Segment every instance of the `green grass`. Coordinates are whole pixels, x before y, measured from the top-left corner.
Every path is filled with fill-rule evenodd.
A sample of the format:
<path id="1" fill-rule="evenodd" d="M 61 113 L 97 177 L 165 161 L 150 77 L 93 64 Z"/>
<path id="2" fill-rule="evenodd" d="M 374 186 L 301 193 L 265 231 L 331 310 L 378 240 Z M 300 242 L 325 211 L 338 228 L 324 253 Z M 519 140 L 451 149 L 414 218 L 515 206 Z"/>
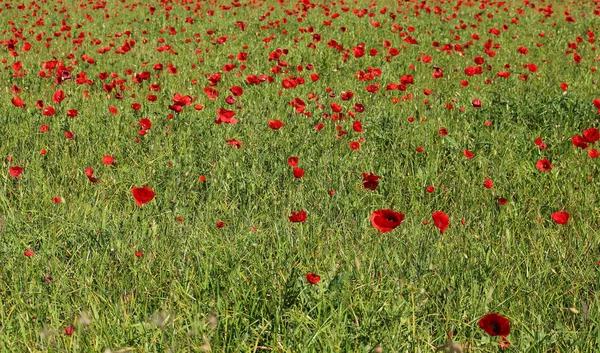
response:
<path id="1" fill-rule="evenodd" d="M 316 6 L 298 23 L 295 3 L 250 5 L 225 11 L 202 1 L 202 17 L 173 2 L 169 20 L 157 1 L 154 17 L 146 5 L 125 9 L 131 2 L 108 1 L 106 21 L 102 10 L 78 9 L 79 3 L 43 4 L 45 26 L 32 26 L 43 10 L 2 9 L 2 24 L 11 18 L 33 48 L 13 58 L 5 46 L 0 49 L 2 88 L 6 97 L 0 101 L 0 157 L 4 174 L 0 179 L 0 351 L 5 352 L 432 352 L 447 341 L 449 330 L 467 352 L 498 352 L 498 341 L 477 326 L 484 314 L 498 312 L 511 320 L 510 352 L 591 352 L 599 349 L 600 161 L 572 145 L 571 137 L 599 124 L 593 101 L 598 95 L 598 54 L 587 41 L 587 30 L 598 33 L 598 18 L 589 2 L 576 5 L 554 4 L 554 15 L 541 24 L 543 14 L 520 3 L 508 2 L 506 12 L 492 4 L 459 7 L 456 19 L 445 21 L 421 8 L 419 17 L 414 16 L 413 3 L 376 2 L 373 19 L 383 24 L 377 29 L 351 10 L 369 8 L 369 3 L 327 5 L 341 16 L 325 27 L 325 11 Z M 68 81 L 59 86 L 37 74 L 54 57 L 73 67 L 73 77 L 84 70 L 95 85 L 87 86 Z M 368 220 L 372 211 L 390 208 L 407 216 L 393 232 L 380 234 Z M 122 101 L 104 91 L 98 73 L 115 72 L 125 80 Z M 53 38 L 65 16 L 57 11 L 66 6 L 72 38 L 54 37 L 49 48 L 34 40 L 37 32 Z M 268 54 L 278 48 L 285 48 L 288 73 L 272 75 Z M 465 44 L 475 32 L 481 37 L 462 54 L 437 50 L 431 42 Z M 400 27 L 414 26 L 419 45 L 408 45 L 392 28 L 392 11 Z M 130 190 L 145 185 L 155 190 L 156 199 L 138 208 Z M 209 101 L 204 92 L 208 75 L 221 71 L 218 99 Z M 196 99 L 178 115 L 167 109 L 175 92 Z M 218 108 L 235 109 L 238 125 L 214 124 Z M 439 209 L 450 215 L 450 227 L 441 235 L 430 216 Z M 463 73 L 477 55 L 485 57 L 484 74 L 469 78 Z M 322 120 L 332 101 L 344 106 L 345 120 Z M 362 188 L 362 171 L 383 176 L 375 192 Z M 384 90 L 406 73 L 415 76 L 405 92 Z M 381 68 L 382 76 L 360 83 L 354 74 L 369 67 Z M 365 130 L 355 133 L 348 113 L 359 102 L 366 110 L 356 114 Z M 286 159 L 297 155 L 306 176 L 296 180 Z M 124 70 L 151 72 L 152 77 L 141 84 L 133 83 Z M 290 90 L 281 87 L 283 77 L 303 77 L 307 83 Z M 249 74 L 274 76 L 274 82 L 249 85 L 244 79 Z M 125 42 L 127 29 L 137 44 L 123 56 L 114 53 Z M 312 116 L 297 114 L 288 102 L 301 97 Z M 388 39 L 402 53 L 386 62 L 383 41 Z M 553 222 L 551 214 L 564 209 L 572 216 L 564 227 Z M 580 64 L 564 53 L 579 35 Z M 489 39 L 501 45 L 493 59 L 483 53 L 483 43 Z M 245 90 L 233 106 L 224 101 L 234 84 Z M 34 103 L 40 99 L 58 111 L 53 117 L 43 116 Z M 138 136 L 138 120 L 147 116 L 153 124 L 146 136 Z M 326 43 L 333 39 L 350 51 L 348 61 Z M 305 223 L 290 223 L 288 216 L 303 209 L 309 214 Z M 543 157 L 552 161 L 552 171 L 538 171 L 534 164 Z M 28 74 L 15 78 L 10 65 L 20 60 Z M 313 35 L 299 30 L 312 26 L 323 38 L 312 50 Z M 367 54 L 356 60 L 351 48 L 364 41 Z M 156 51 L 162 37 L 179 55 Z M 63 89 L 67 98 L 60 104 L 51 103 L 54 90 Z M 276 132 L 267 127 L 270 119 L 281 119 L 286 125 Z M 241 51 L 249 53 L 244 72 L 234 56 Z M 87 36 L 76 51 L 72 41 L 81 31 Z M 322 276 L 315 286 L 306 281 L 308 271 Z M 99 182 L 91 183 L 83 171 L 91 166 Z M 278 28 L 260 28 L 285 17 L 289 21 Z M 14 108 L 10 98 L 20 96 L 28 107 Z M 443 69 L 444 78 L 432 79 L 433 64 Z M 18 164 L 24 171 L 14 179 L 7 169 Z M 365 86 L 378 82 L 381 87 L 377 94 L 367 93 Z M 113 52 L 99 55 L 96 50 L 114 42 Z M 243 142 L 239 150 L 224 142 L 232 137 Z M 439 6 L 451 15 L 456 4 L 430 3 Z M 359 150 L 350 150 L 349 142 L 365 138 Z M 533 142 L 540 136 L 549 147 L 542 151 Z M 343 91 L 355 92 L 350 102 L 339 99 Z M 101 163 L 106 154 L 116 158 L 112 167 Z M 417 61 L 421 53 L 434 57 L 430 64 Z M 295 67 L 311 63 L 315 70 L 298 72 Z M 529 62 L 539 66 L 535 74 L 521 66 Z M 78 118 L 66 117 L 67 109 L 79 109 Z M 95 58 L 95 65 L 80 60 L 83 53 Z M 228 73 L 221 69 L 228 62 L 239 67 Z M 151 70 L 154 63 L 165 64 L 165 72 Z M 237 20 L 248 24 L 245 33 L 234 25 Z M 482 109 L 472 108 L 472 99 L 482 99 Z M 167 73 L 167 62 L 178 68 L 178 74 Z M 511 71 L 508 79 L 496 77 L 497 71 Z M 495 182 L 491 190 L 482 185 L 487 177 Z M 530 50 L 526 56 L 516 53 L 522 44 Z M 466 148 L 476 155 L 468 161 L 462 154 Z M 151 83 L 161 84 L 159 92 L 148 91 Z M 228 35 L 226 44 L 214 44 L 218 37 Z M 320 80 L 312 83 L 308 73 L 319 73 Z M 147 94 L 158 95 L 157 103 L 147 102 Z M 565 8 L 577 21 L 565 22 Z M 2 40 L 13 38 L 9 24 Z M 487 32 L 494 27 L 503 32 L 497 37 Z M 141 111 L 132 111 L 131 103 L 142 103 Z M 47 133 L 38 131 L 42 123 L 51 126 Z M 336 126 L 349 133 L 338 139 Z M 159 30 L 176 27 L 176 36 Z M 570 84 L 566 93 L 559 88 L 561 81 Z M 118 107 L 118 115 L 109 114 L 108 106 Z M 74 140 L 65 139 L 64 131 L 74 132 Z M 370 58 L 369 48 L 376 48 L 380 54 Z M 76 329 L 71 336 L 63 332 L 70 325 Z M 91 38 L 102 39 L 102 45 L 91 45 Z M 437 132 L 443 127 L 450 132 L 445 138 Z M 24 92 L 11 94 L 14 83 Z M 326 125 L 320 132 L 314 128 L 319 121 Z M 462 19 L 468 28 L 456 30 Z M 266 45 L 262 38 L 277 36 Z M 482 12 L 481 23 L 472 16 Z"/>

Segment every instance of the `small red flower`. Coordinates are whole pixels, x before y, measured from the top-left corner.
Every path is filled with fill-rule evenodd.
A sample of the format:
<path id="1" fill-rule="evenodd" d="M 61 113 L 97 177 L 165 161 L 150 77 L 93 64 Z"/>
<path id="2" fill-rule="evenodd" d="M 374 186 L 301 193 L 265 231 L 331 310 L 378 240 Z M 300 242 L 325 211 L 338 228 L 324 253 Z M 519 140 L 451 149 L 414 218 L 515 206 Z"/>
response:
<path id="1" fill-rule="evenodd" d="M 34 255 L 34 254 L 32 250 L 29 249 L 24 252 L 24 256 L 29 257 L 35 256 Z"/>
<path id="2" fill-rule="evenodd" d="M 285 125 L 282 121 L 278 120 L 268 120 L 268 124 L 270 128 L 274 130 L 278 130 Z"/>
<path id="3" fill-rule="evenodd" d="M 322 278 L 318 275 L 311 272 L 310 272 L 306 274 L 306 278 L 309 283 L 313 285 L 317 284 L 321 279 Z"/>
<path id="4" fill-rule="evenodd" d="M 538 160 L 536 164 L 536 168 L 541 171 L 550 171 L 552 168 L 550 161 L 548 159 L 544 158 L 545 159 Z"/>
<path id="5" fill-rule="evenodd" d="M 474 108 L 481 108 L 482 104 L 481 100 L 477 99 L 476 99 L 472 101 L 472 104 Z"/>
<path id="6" fill-rule="evenodd" d="M 147 186 L 145 186 L 141 188 L 133 187 L 132 189 L 132 193 L 135 201 L 137 205 L 141 207 L 144 204 L 150 201 L 155 197 L 155 193 Z"/>
<path id="7" fill-rule="evenodd" d="M 360 149 L 360 144 L 359 142 L 352 141 L 349 145 L 352 150 L 356 150 Z"/>
<path id="8" fill-rule="evenodd" d="M 239 148 L 242 146 L 242 142 L 238 140 L 234 139 L 226 139 L 226 141 L 229 145 L 234 147 Z"/>
<path id="9" fill-rule="evenodd" d="M 585 138 L 581 136 L 577 135 L 572 137 L 572 142 L 573 146 L 578 147 L 583 149 L 587 149 L 588 148 L 588 144 Z"/>
<path id="10" fill-rule="evenodd" d="M 498 202 L 500 205 L 504 205 L 509 201 L 505 198 L 500 198 L 499 197 Z"/>
<path id="11" fill-rule="evenodd" d="M 47 116 L 53 116 L 56 112 L 54 108 L 50 106 L 46 106 L 48 107 L 43 108 L 42 113 L 42 115 Z"/>
<path id="12" fill-rule="evenodd" d="M 221 221 L 220 221 L 216 223 L 216 227 L 219 228 L 223 228 L 225 227 L 225 223 Z"/>
<path id="13" fill-rule="evenodd" d="M 541 137 L 539 137 L 535 140 L 535 144 L 542 150 L 546 149 L 547 145 L 542 141 Z"/>
<path id="14" fill-rule="evenodd" d="M 447 136 L 448 134 L 448 130 L 445 128 L 443 128 L 439 130 L 439 134 L 442 136 Z"/>
<path id="15" fill-rule="evenodd" d="M 493 184 L 494 185 L 492 180 L 488 178 L 486 178 L 484 182 L 484 187 L 488 189 L 489 189 L 493 188 Z"/>
<path id="16" fill-rule="evenodd" d="M 597 129 L 592 127 L 583 131 L 583 136 L 586 141 L 593 144 L 599 140 L 600 140 L 600 131 Z"/>
<path id="17" fill-rule="evenodd" d="M 148 130 L 151 129 L 152 125 L 151 120 L 147 118 L 143 118 L 139 120 L 139 123 L 140 129 L 144 130 Z"/>
<path id="18" fill-rule="evenodd" d="M 440 234 L 443 234 L 448 227 L 449 225 L 449 218 L 447 214 L 441 211 L 437 211 L 432 214 L 432 218 L 434 221 L 434 225 L 440 230 Z"/>
<path id="19" fill-rule="evenodd" d="M 302 210 L 299 212 L 292 212 L 291 216 L 288 217 L 289 221 L 294 223 L 305 222 L 307 217 L 306 211 Z"/>
<path id="20" fill-rule="evenodd" d="M 363 188 L 371 190 L 375 190 L 378 186 L 379 184 L 378 180 L 382 177 L 378 176 L 373 173 L 372 172 L 368 174 L 363 172 Z"/>
<path id="21" fill-rule="evenodd" d="M 510 325 L 508 319 L 496 313 L 490 313 L 481 318 L 478 323 L 479 327 L 483 329 L 487 333 L 492 336 L 506 336 L 510 334 Z"/>
<path id="22" fill-rule="evenodd" d="M 567 223 L 569 219 L 570 215 L 568 212 L 563 211 L 559 211 L 552 214 L 552 219 L 558 224 L 563 225 Z"/>
<path id="23" fill-rule="evenodd" d="M 594 148 L 592 148 L 588 150 L 588 156 L 593 159 L 598 158 L 600 156 L 600 152 Z"/>
<path id="24" fill-rule="evenodd" d="M 14 177 L 14 178 L 18 178 L 23 171 L 23 168 L 19 166 L 11 166 L 10 168 L 9 166 L 9 171 L 10 175 Z"/>
<path id="25" fill-rule="evenodd" d="M 373 227 L 380 231 L 381 233 L 385 233 L 391 231 L 401 224 L 405 216 L 402 214 L 389 209 L 384 210 L 379 210 L 373 211 L 370 217 L 371 222 Z"/>
<path id="26" fill-rule="evenodd" d="M 302 168 L 296 167 L 294 167 L 293 170 L 293 174 L 295 178 L 302 178 L 304 176 L 305 172 Z"/>
<path id="27" fill-rule="evenodd" d="M 104 165 L 112 165 L 114 162 L 114 157 L 113 157 L 109 155 L 105 155 L 102 160 Z"/>
<path id="28" fill-rule="evenodd" d="M 69 131 L 65 131 L 64 134 L 65 137 L 69 139 L 73 139 L 74 138 L 74 134 L 73 133 Z"/>
<path id="29" fill-rule="evenodd" d="M 88 167 L 89 168 L 86 168 L 84 172 L 90 181 L 95 183 L 96 181 L 97 183 L 98 179 L 94 177 L 93 178 L 94 170 L 92 168 Z"/>
<path id="30" fill-rule="evenodd" d="M 297 166 L 299 161 L 298 157 L 294 156 L 290 156 L 287 161 L 288 165 L 292 167 L 296 167 Z"/>
<path id="31" fill-rule="evenodd" d="M 71 336 L 74 332 L 74 328 L 71 326 L 67 326 L 64 330 L 65 335 Z"/>
<path id="32" fill-rule="evenodd" d="M 469 150 L 465 150 L 464 149 L 463 154 L 467 159 L 472 159 L 474 156 L 473 152 Z"/>
<path id="33" fill-rule="evenodd" d="M 426 189 L 427 192 L 429 193 L 433 193 L 435 191 L 435 187 L 433 186 L 428 186 Z"/>
<path id="34" fill-rule="evenodd" d="M 135 255 L 137 258 L 141 258 L 143 255 L 142 251 L 137 251 L 136 250 Z"/>

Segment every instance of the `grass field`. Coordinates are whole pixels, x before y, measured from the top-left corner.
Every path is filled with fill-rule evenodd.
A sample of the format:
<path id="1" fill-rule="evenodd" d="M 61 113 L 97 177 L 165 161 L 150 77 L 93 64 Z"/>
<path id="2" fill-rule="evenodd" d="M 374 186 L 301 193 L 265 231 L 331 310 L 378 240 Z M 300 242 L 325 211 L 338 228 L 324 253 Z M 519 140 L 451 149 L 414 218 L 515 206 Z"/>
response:
<path id="1" fill-rule="evenodd" d="M 600 350 L 600 160 L 598 150 L 600 119 L 600 50 L 600 3 L 539 1 L 337 1 L 88 1 L 7 2 L 0 2 L 1 42 L 0 157 L 4 174 L 0 179 L 0 352 L 432 352 L 454 339 L 445 352 L 591 352 Z M 496 312 L 510 322 L 510 334 L 489 335 L 481 318 Z"/>

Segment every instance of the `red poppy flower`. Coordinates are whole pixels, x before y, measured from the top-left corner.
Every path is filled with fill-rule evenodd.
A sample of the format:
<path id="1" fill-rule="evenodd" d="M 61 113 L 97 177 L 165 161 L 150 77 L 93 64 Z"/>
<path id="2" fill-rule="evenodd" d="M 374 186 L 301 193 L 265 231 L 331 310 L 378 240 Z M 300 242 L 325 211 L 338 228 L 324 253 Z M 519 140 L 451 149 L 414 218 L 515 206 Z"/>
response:
<path id="1" fill-rule="evenodd" d="M 592 127 L 587 129 L 583 132 L 583 136 L 586 141 L 590 143 L 594 143 L 600 140 L 600 133 L 598 129 Z"/>
<path id="2" fill-rule="evenodd" d="M 435 227 L 439 228 L 440 230 L 440 234 L 443 234 L 448 227 L 449 225 L 449 218 L 447 214 L 441 211 L 437 211 L 432 214 L 432 219 L 433 217 Z"/>
<path id="3" fill-rule="evenodd" d="M 583 149 L 587 149 L 588 147 L 588 145 L 586 140 L 584 137 L 577 135 L 572 137 L 572 142 L 573 146 L 578 147 Z"/>
<path id="4" fill-rule="evenodd" d="M 548 159 L 544 158 L 545 159 L 538 160 L 536 164 L 536 168 L 541 171 L 550 171 L 552 168 L 550 161 Z"/>
<path id="5" fill-rule="evenodd" d="M 474 156 L 473 152 L 472 152 L 469 150 L 465 150 L 464 149 L 463 154 L 467 159 L 472 159 Z"/>
<path id="6" fill-rule="evenodd" d="M 597 150 L 593 148 L 592 148 L 588 150 L 588 156 L 593 159 L 594 159 L 600 156 L 600 152 Z"/>
<path id="7" fill-rule="evenodd" d="M 402 214 L 389 209 L 384 210 L 379 210 L 373 211 L 370 217 L 371 222 L 373 227 L 380 231 L 381 233 L 385 233 L 391 231 L 401 224 L 405 216 Z"/>
<path id="8" fill-rule="evenodd" d="M 505 198 L 500 198 L 499 197 L 498 202 L 500 205 L 504 205 L 509 201 Z"/>
<path id="9" fill-rule="evenodd" d="M 155 193 L 147 186 L 145 186 L 141 188 L 133 187 L 132 189 L 132 193 L 134 198 L 137 205 L 141 207 L 144 204 L 150 201 L 155 197 Z"/>
<path id="10" fill-rule="evenodd" d="M 268 124 L 270 128 L 274 130 L 278 130 L 279 129 L 285 125 L 282 121 L 278 120 L 268 120 Z"/>
<path id="11" fill-rule="evenodd" d="M 510 334 L 510 324 L 508 319 L 496 313 L 490 313 L 481 318 L 478 323 L 479 327 L 483 329 L 487 333 L 492 336 L 506 336 Z"/>
<path id="12" fill-rule="evenodd" d="M 238 86 L 233 86 L 230 90 L 231 93 L 235 96 L 241 96 L 243 94 L 243 90 L 242 87 Z"/>
<path id="13" fill-rule="evenodd" d="M 474 108 L 481 108 L 482 104 L 481 100 L 477 99 L 476 99 L 472 101 L 472 104 Z"/>
<path id="14" fill-rule="evenodd" d="M 93 178 L 94 170 L 91 168 L 86 168 L 85 171 L 85 173 L 89 180 L 94 183 L 98 181 L 98 179 L 94 177 Z"/>
<path id="15" fill-rule="evenodd" d="M 140 129 L 147 130 L 151 129 L 152 125 L 151 120 L 147 118 L 143 118 L 139 120 Z"/>
<path id="16" fill-rule="evenodd" d="M 9 171 L 10 175 L 14 177 L 14 178 L 18 178 L 23 171 L 23 168 L 19 166 L 11 166 L 10 168 L 9 166 Z"/>
<path id="17" fill-rule="evenodd" d="M 352 141 L 349 145 L 352 150 L 356 150 L 360 149 L 360 144 L 359 142 Z"/>
<path id="18" fill-rule="evenodd" d="M 363 186 L 365 189 L 374 190 L 378 187 L 379 183 L 378 181 L 381 177 L 382 176 L 378 176 L 373 173 L 367 174 L 363 172 Z"/>
<path id="19" fill-rule="evenodd" d="M 491 179 L 487 178 L 486 178 L 484 182 L 484 187 L 488 189 L 494 188 L 493 187 L 493 181 Z"/>
<path id="20" fill-rule="evenodd" d="M 225 227 L 225 223 L 221 221 L 220 221 L 216 223 L 216 227 L 218 228 L 222 228 Z"/>
<path id="21" fill-rule="evenodd" d="M 143 255 L 142 251 L 137 251 L 136 250 L 135 255 L 137 258 L 141 258 Z"/>
<path id="22" fill-rule="evenodd" d="M 20 97 L 16 97 L 11 99 L 12 103 L 15 107 L 21 107 L 25 108 L 26 106 L 26 105 Z"/>
<path id="23" fill-rule="evenodd" d="M 74 332 L 74 328 L 71 326 L 67 326 L 64 330 L 65 335 L 71 336 Z"/>
<path id="24" fill-rule="evenodd" d="M 42 115 L 47 116 L 53 116 L 56 112 L 54 108 L 50 106 L 46 106 L 42 111 Z"/>
<path id="25" fill-rule="evenodd" d="M 114 162 L 114 157 L 113 157 L 109 155 L 105 155 L 102 160 L 104 165 L 112 165 Z"/>
<path id="26" fill-rule="evenodd" d="M 64 91 L 60 90 L 58 90 L 54 92 L 53 97 L 53 103 L 61 103 L 65 98 L 65 96 Z"/>
<path id="27" fill-rule="evenodd" d="M 302 178 L 304 176 L 305 172 L 302 168 L 296 167 L 294 167 L 293 170 L 293 174 L 295 178 Z"/>
<path id="28" fill-rule="evenodd" d="M 35 256 L 34 255 L 34 254 L 32 250 L 29 249 L 24 252 L 24 256 L 29 257 Z"/>
<path id="29" fill-rule="evenodd" d="M 330 106 L 332 110 L 332 111 L 338 113 L 342 111 L 344 109 L 341 106 L 334 102 L 332 102 L 331 101 Z"/>
<path id="30" fill-rule="evenodd" d="M 569 219 L 570 215 L 568 212 L 563 211 L 559 211 L 552 214 L 552 219 L 558 224 L 563 225 L 567 223 Z"/>
<path id="31" fill-rule="evenodd" d="M 299 161 L 298 157 L 294 156 L 290 156 L 287 161 L 288 165 L 292 167 L 296 167 L 297 166 Z"/>
<path id="32" fill-rule="evenodd" d="M 318 283 L 321 279 L 322 278 L 318 275 L 311 272 L 310 272 L 306 274 L 306 278 L 309 283 L 314 285 Z"/>
<path id="33" fill-rule="evenodd" d="M 535 144 L 542 150 L 546 149 L 547 147 L 546 143 L 543 142 L 540 136 L 535 140 Z"/>
<path id="34" fill-rule="evenodd" d="M 289 221 L 295 223 L 301 222 L 305 222 L 306 220 L 307 215 L 305 211 L 303 210 L 299 211 L 301 212 L 292 212 L 291 216 L 288 216 Z"/>
<path id="35" fill-rule="evenodd" d="M 242 142 L 238 140 L 234 139 L 226 139 L 226 141 L 229 145 L 233 147 L 240 148 L 242 146 Z"/>
<path id="36" fill-rule="evenodd" d="M 234 118 L 235 112 L 221 108 L 220 108 L 216 111 L 219 115 L 215 120 L 215 124 L 228 123 L 234 126 L 238 121 Z"/>
<path id="37" fill-rule="evenodd" d="M 442 136 L 447 136 L 448 134 L 448 130 L 445 128 L 443 128 L 439 130 L 439 134 Z"/>
<path id="38" fill-rule="evenodd" d="M 433 186 L 428 186 L 426 189 L 427 192 L 429 193 L 433 193 L 435 191 L 435 187 Z"/>

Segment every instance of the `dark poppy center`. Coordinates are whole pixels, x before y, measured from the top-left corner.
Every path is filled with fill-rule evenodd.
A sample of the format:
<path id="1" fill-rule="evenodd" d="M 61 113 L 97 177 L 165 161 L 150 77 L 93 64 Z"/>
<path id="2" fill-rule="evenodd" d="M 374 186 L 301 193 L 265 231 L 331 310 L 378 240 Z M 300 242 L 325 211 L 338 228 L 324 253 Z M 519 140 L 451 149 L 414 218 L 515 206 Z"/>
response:
<path id="1" fill-rule="evenodd" d="M 385 216 L 385 219 L 390 222 L 395 222 L 397 221 L 397 217 L 394 216 L 396 215 L 390 214 Z"/>
<path id="2" fill-rule="evenodd" d="M 490 322 L 490 326 L 492 330 L 494 333 L 499 334 L 500 332 L 500 327 L 499 323 L 495 322 L 491 321 L 493 322 Z"/>

